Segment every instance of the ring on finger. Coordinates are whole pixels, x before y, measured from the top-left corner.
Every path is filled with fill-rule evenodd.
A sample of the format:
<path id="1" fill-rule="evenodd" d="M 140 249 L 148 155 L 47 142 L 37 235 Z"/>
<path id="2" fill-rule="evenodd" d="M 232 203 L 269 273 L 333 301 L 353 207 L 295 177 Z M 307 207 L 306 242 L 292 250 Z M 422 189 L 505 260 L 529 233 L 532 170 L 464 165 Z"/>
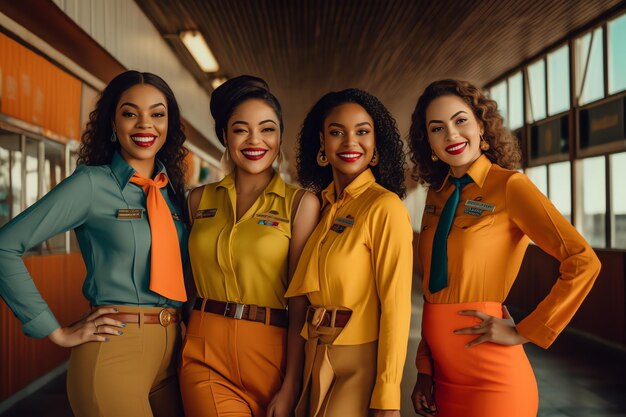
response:
<path id="1" fill-rule="evenodd" d="M 99 327 L 95 319 L 93 321 L 94 327 L 95 325 L 96 332 L 98 331 L 98 327 Z"/>

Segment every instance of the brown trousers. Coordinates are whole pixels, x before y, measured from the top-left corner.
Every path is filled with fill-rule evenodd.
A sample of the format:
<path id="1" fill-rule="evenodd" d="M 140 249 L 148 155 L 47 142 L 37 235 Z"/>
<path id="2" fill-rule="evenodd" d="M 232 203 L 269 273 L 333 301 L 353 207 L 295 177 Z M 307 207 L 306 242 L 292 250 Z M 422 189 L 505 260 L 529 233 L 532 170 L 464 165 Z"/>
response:
<path id="1" fill-rule="evenodd" d="M 297 417 L 367 417 L 371 396 L 375 384 L 377 357 L 377 341 L 358 345 L 336 345 L 332 344 L 341 332 L 341 328 L 321 326 L 317 328 L 309 323 L 308 328 L 309 338 L 306 345 L 306 358 L 304 372 L 303 392 L 295 412 Z"/>
<path id="2" fill-rule="evenodd" d="M 174 324 L 164 327 L 159 324 L 144 324 L 142 319 L 138 324 L 128 323 L 120 336 L 109 335 L 109 342 L 88 342 L 72 349 L 67 380 L 67 391 L 72 411 L 76 417 L 152 417 L 153 413 L 149 401 L 149 395 L 152 390 L 157 389 L 167 380 L 176 376 L 176 364 L 181 340 L 179 324 Z M 158 313 L 162 308 L 150 308 L 123 306 L 116 306 L 121 312 L 140 313 L 142 318 L 144 313 Z M 178 400 L 172 397 L 172 402 Z"/>

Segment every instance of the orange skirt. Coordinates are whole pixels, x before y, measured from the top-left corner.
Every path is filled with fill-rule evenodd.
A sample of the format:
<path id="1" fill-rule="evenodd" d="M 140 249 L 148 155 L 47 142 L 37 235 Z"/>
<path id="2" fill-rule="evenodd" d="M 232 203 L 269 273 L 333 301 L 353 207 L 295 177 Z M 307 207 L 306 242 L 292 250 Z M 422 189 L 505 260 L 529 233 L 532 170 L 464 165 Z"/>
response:
<path id="1" fill-rule="evenodd" d="M 470 316 L 462 316 L 457 313 L 461 310 L 478 310 L 495 317 L 502 318 L 502 304 L 495 302 L 478 302 L 454 304 L 434 304 L 425 302 L 422 323 L 422 336 L 429 346 L 434 365 L 435 400 L 438 412 L 436 417 L 533 417 L 537 415 L 538 407 L 538 393 L 535 377 L 522 345 L 512 346 L 505 346 L 492 343 L 483 343 L 470 348 L 463 347 L 479 335 L 455 335 L 452 330 L 473 326 L 481 322 L 478 318 Z"/>

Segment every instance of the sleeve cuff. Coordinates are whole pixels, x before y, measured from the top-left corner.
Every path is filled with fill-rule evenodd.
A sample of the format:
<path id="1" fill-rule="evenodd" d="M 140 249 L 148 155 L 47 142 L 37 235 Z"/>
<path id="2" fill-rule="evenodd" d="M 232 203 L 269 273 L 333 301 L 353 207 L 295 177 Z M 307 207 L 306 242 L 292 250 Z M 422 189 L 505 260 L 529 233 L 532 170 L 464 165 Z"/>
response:
<path id="1" fill-rule="evenodd" d="M 545 349 L 547 349 L 555 340 L 559 333 L 542 323 L 530 316 L 528 317 L 515 326 L 518 333 L 533 343 Z"/>
<path id="2" fill-rule="evenodd" d="M 33 319 L 23 324 L 22 331 L 28 336 L 36 338 L 42 338 L 47 336 L 55 330 L 60 327 L 60 325 L 50 310 L 48 309 L 43 311 Z"/>
<path id="3" fill-rule="evenodd" d="M 387 410 L 400 410 L 400 384 L 396 384 L 377 382 L 375 385 L 371 398 L 370 407 L 372 409 Z"/>

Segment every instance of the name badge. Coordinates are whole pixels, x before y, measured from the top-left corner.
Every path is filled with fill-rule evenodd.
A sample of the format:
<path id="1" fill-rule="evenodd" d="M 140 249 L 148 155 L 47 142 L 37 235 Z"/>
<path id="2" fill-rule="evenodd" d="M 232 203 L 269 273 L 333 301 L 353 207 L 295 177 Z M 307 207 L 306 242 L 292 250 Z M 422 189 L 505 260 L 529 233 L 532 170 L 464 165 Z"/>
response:
<path id="1" fill-rule="evenodd" d="M 435 214 L 436 212 L 436 206 L 434 205 L 426 205 L 424 211 L 425 213 L 430 214 Z"/>
<path id="2" fill-rule="evenodd" d="M 117 212 L 117 219 L 123 220 L 142 219 L 143 215 L 144 209 L 118 209 Z"/>
<path id="3" fill-rule="evenodd" d="M 270 226 L 275 227 L 279 226 L 280 223 L 276 221 L 263 219 L 258 222 L 259 225 Z"/>
<path id="4" fill-rule="evenodd" d="M 217 208 L 211 208 L 209 209 L 197 210 L 195 216 L 196 219 L 210 218 L 215 217 L 217 212 Z"/>
<path id="5" fill-rule="evenodd" d="M 467 207 L 464 209 L 464 213 L 467 214 L 474 216 L 480 216 L 483 214 L 483 210 L 471 207 Z"/>
<path id="6" fill-rule="evenodd" d="M 354 224 L 354 217 L 350 215 L 348 215 L 344 218 L 338 218 L 334 221 L 337 223 L 339 223 L 345 226 L 352 227 Z"/>
<path id="7" fill-rule="evenodd" d="M 330 230 L 339 234 L 344 232 L 346 228 L 347 227 L 336 223 L 334 223 L 331 227 L 331 229 Z"/>
<path id="8" fill-rule="evenodd" d="M 271 222 L 278 222 L 289 223 L 289 219 L 282 217 L 281 217 L 279 212 L 275 210 L 272 210 L 266 213 L 260 213 L 256 214 L 256 217 Z M 260 221 L 259 224 L 261 224 Z"/>
<path id="9" fill-rule="evenodd" d="M 484 211 L 494 212 L 496 206 L 492 204 L 481 202 L 483 201 L 470 200 L 465 201 L 465 206 Z"/>

